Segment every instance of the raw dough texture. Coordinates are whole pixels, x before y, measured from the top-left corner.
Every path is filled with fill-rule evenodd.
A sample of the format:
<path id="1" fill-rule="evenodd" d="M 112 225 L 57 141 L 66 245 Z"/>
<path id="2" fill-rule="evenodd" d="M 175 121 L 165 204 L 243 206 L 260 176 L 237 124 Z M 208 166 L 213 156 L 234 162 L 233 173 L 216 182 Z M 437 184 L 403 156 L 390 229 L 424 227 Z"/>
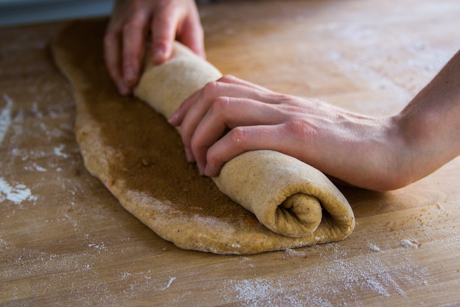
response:
<path id="1" fill-rule="evenodd" d="M 342 194 L 322 173 L 298 160 L 282 154 L 270 151 L 256 151 L 243 154 L 228 162 L 214 181 L 221 191 L 255 214 L 257 218 L 217 190 L 212 180 L 200 177 L 194 167 L 186 163 L 180 139 L 177 133 L 163 118 L 134 98 L 119 96 L 106 71 L 102 57 L 102 43 L 105 21 L 85 21 L 75 23 L 66 28 L 53 42 L 53 52 L 58 66 L 71 81 L 77 103 L 77 137 L 87 169 L 102 181 L 126 209 L 163 238 L 182 248 L 225 254 L 246 254 L 304 246 L 343 239 L 350 234 L 354 227 L 354 218 L 351 208 Z M 183 46 L 175 45 L 175 58 L 161 66 L 152 67 L 148 65 L 135 94 L 145 100 L 165 116 L 169 116 L 187 96 L 208 82 L 218 79 L 220 74 L 213 66 L 195 56 Z"/>
<path id="2" fill-rule="evenodd" d="M 296 159 L 277 152 L 264 150 L 244 153 L 225 164 L 219 176 L 213 179 L 221 191 L 232 198 L 236 202 L 255 214 L 260 222 L 275 233 L 292 237 L 303 237 L 312 234 L 320 224 L 322 217 L 322 205 L 333 218 L 336 223 L 343 223 L 343 227 L 352 229 L 353 216 L 346 200 L 334 185 L 319 171 Z M 175 41 L 173 55 L 171 60 L 160 66 L 153 66 L 151 61 L 146 61 L 145 69 L 140 81 L 135 90 L 135 95 L 148 103 L 165 117 L 169 118 L 186 98 L 209 82 L 215 81 L 221 76 L 220 72 L 209 63 L 197 56 L 187 48 Z"/>

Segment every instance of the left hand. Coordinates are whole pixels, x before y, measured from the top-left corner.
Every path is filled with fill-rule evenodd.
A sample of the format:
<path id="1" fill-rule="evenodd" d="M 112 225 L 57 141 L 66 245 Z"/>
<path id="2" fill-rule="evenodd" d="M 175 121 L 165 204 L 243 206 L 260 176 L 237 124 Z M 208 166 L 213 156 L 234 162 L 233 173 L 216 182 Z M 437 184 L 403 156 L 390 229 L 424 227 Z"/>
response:
<path id="1" fill-rule="evenodd" d="M 147 33 L 151 30 L 151 39 L 152 59 L 153 63 L 158 65 L 168 60 L 171 56 L 175 37 L 199 56 L 205 57 L 203 37 L 203 30 L 201 25 L 197 8 L 194 0 L 117 0 L 104 38 L 104 57 L 111 77 L 122 95 L 128 95 L 132 92 L 140 77 L 142 61 L 147 43 Z"/>

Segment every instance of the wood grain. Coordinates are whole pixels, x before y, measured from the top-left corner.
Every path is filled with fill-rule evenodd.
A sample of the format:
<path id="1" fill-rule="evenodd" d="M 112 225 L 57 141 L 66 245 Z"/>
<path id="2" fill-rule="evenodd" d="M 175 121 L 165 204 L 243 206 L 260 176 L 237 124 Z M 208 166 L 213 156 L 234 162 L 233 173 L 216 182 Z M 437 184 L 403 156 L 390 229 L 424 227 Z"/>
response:
<path id="1" fill-rule="evenodd" d="M 161 239 L 123 209 L 103 185 L 85 170 L 74 135 L 74 102 L 67 83 L 54 66 L 47 44 L 66 23 L 54 23 L 0 29 L 0 253 L 0 304 L 8 306 L 25 305 L 108 305 L 203 306 L 232 305 L 245 306 L 412 305 L 417 304 L 431 306 L 454 305 L 460 303 L 460 188 L 460 158 L 455 159 L 431 175 L 405 188 L 393 192 L 379 193 L 349 188 L 340 188 L 353 207 L 357 222 L 355 230 L 349 238 L 341 242 L 283 252 L 276 252 L 250 256 L 222 256 L 181 250 Z M 205 30 L 208 60 L 222 71 L 279 91 L 296 95 L 316 97 L 345 108 L 366 114 L 383 115 L 399 111 L 437 72 L 460 47 L 460 3 L 455 0 L 332 1 L 237 1 L 201 6 L 200 12 Z"/>

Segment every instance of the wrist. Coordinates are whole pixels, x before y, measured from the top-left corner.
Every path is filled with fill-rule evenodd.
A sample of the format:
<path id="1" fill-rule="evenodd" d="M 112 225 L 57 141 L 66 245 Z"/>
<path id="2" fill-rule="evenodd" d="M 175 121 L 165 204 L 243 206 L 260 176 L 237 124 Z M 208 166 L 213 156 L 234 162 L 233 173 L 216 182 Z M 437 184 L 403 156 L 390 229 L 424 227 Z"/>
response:
<path id="1" fill-rule="evenodd" d="M 417 149 L 416 151 L 416 140 L 414 139 L 414 135 L 407 127 L 407 118 L 404 116 L 399 114 L 388 118 L 385 132 L 386 140 L 385 149 L 387 162 L 388 166 L 386 174 L 386 178 L 384 186 L 384 190 L 393 190 L 401 188 L 408 185 L 416 180 L 416 173 L 414 170 L 414 163 L 416 160 Z"/>

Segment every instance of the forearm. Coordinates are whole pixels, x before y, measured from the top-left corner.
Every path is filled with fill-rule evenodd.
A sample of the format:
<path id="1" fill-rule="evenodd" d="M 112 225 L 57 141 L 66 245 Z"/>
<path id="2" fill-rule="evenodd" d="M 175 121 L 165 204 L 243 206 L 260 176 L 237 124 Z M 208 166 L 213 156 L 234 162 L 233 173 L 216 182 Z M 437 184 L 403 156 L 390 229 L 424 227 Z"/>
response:
<path id="1" fill-rule="evenodd" d="M 415 181 L 431 173 L 460 154 L 460 50 L 446 65 L 439 73 L 411 102 L 395 119 L 400 129 L 400 131 L 405 143 L 406 149 L 409 154 L 408 161 L 411 165 L 411 182 Z"/>

